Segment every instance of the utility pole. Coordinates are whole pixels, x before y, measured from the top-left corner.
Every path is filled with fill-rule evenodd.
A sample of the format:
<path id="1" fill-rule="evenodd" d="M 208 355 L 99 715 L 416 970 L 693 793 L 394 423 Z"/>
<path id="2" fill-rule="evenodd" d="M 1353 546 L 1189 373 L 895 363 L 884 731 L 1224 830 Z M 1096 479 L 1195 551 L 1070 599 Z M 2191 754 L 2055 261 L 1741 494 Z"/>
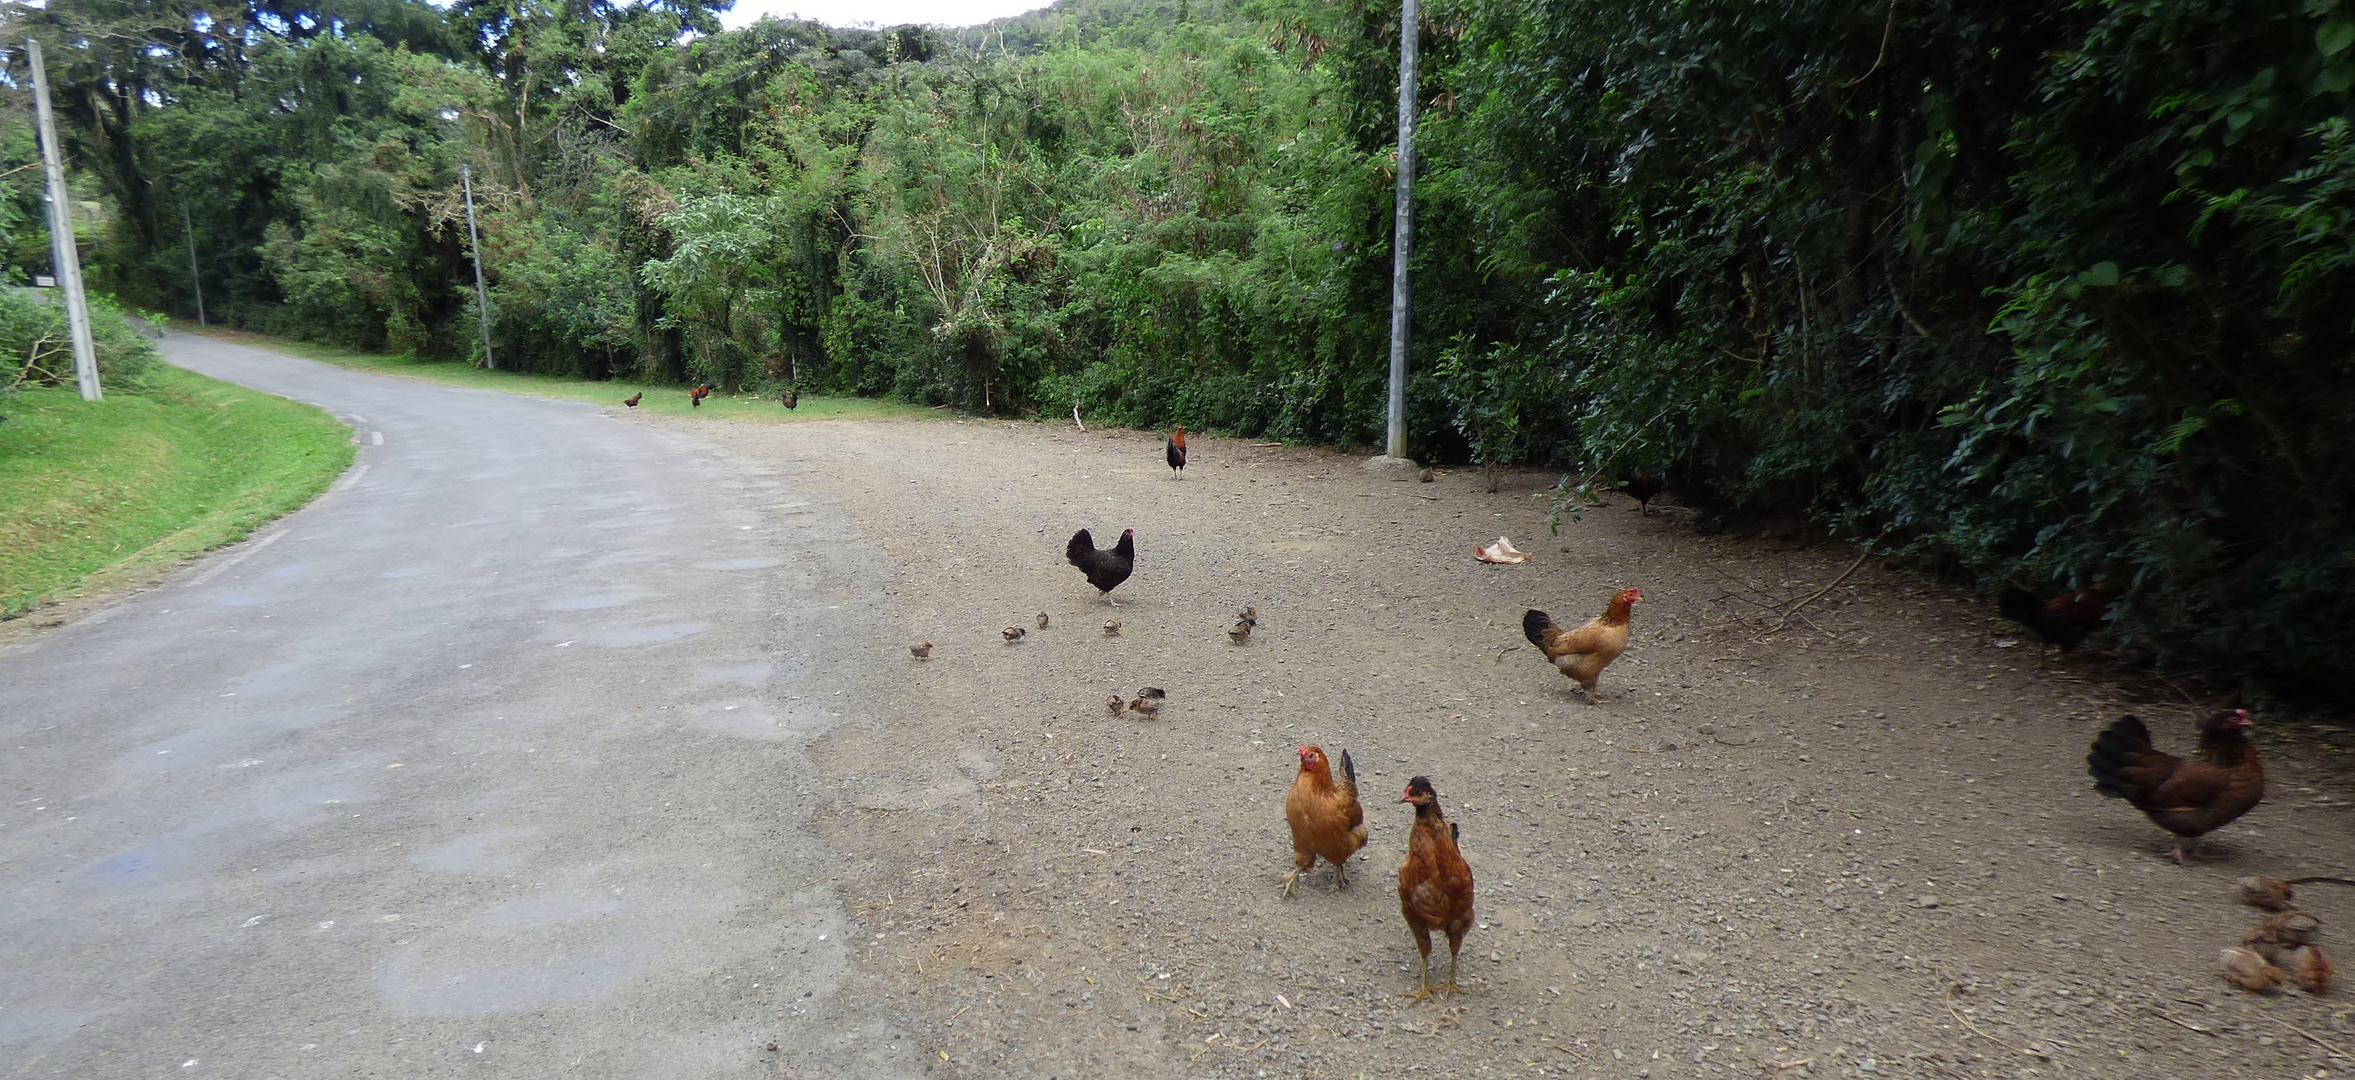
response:
<path id="1" fill-rule="evenodd" d="M 1405 436 L 1404 417 L 1410 334 L 1410 290 L 1409 268 L 1412 246 L 1412 191 L 1415 162 L 1413 139 L 1416 125 L 1419 52 L 1419 13 L 1417 0 L 1402 0 L 1394 237 L 1394 253 L 1387 419 L 1387 458 L 1405 461 Z"/>
<path id="2" fill-rule="evenodd" d="M 191 280 L 194 291 L 195 303 L 200 327 L 208 326 L 203 300 L 199 267 L 193 235 L 192 221 L 188 209 L 184 203 L 183 208 L 184 228 L 191 267 Z"/>
<path id="3" fill-rule="evenodd" d="M 47 184 L 52 242 L 57 283 L 65 295 L 71 343 L 75 361 L 78 392 L 84 401 L 99 401 L 102 397 L 89 319 L 72 225 L 70 205 L 63 177 L 59 145 L 50 102 L 41 48 L 37 40 L 28 40 L 29 61 L 34 82 L 38 124 Z"/>
<path id="4" fill-rule="evenodd" d="M 469 165 L 461 164 L 461 176 L 468 219 L 470 247 L 472 254 L 484 354 L 484 368 L 497 369 L 492 355 L 491 330 L 479 245 L 474 204 L 471 193 L 470 170 Z"/>

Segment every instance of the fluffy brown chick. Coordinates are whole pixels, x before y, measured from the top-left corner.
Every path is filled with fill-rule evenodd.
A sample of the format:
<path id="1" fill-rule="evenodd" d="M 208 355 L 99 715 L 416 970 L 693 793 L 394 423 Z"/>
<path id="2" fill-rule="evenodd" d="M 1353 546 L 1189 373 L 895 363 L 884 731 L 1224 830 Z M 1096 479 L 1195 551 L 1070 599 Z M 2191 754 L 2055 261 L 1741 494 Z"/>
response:
<path id="1" fill-rule="evenodd" d="M 2290 957 L 2290 970 L 2292 978 L 2302 988 L 2315 995 L 2326 994 L 2333 980 L 2335 973 L 2334 965 L 2326 953 L 2318 946 L 2309 944 L 2299 948 Z"/>
<path id="2" fill-rule="evenodd" d="M 1006 643 L 1010 645 L 1019 642 L 1027 633 L 1025 628 L 1018 626 L 1008 626 L 1001 631 Z"/>
<path id="3" fill-rule="evenodd" d="M 2260 955 L 2248 949 L 2227 948 L 2220 951 L 2220 959 L 2224 975 L 2227 981 L 2251 993 L 2264 993 L 2278 988 L 2284 980 L 2284 973 Z"/>
<path id="4" fill-rule="evenodd" d="M 929 660 L 933 645 L 929 640 L 909 645 L 909 650 L 913 658 L 920 660 Z"/>
<path id="5" fill-rule="evenodd" d="M 1105 622 L 1102 628 L 1105 637 L 1116 637 L 1121 635 L 1122 620 L 1113 619 Z"/>
<path id="6" fill-rule="evenodd" d="M 1112 716 L 1116 718 L 1122 716 L 1126 708 L 1126 703 L 1121 696 L 1115 694 L 1108 697 L 1108 707 Z"/>
<path id="7" fill-rule="evenodd" d="M 1036 619 L 1036 628 L 1042 631 L 1050 627 L 1050 618 L 1049 613 L 1042 611 L 1037 614 Z"/>
<path id="8" fill-rule="evenodd" d="M 1248 622 L 1237 622 L 1227 633 L 1232 642 L 1239 645 L 1244 644 L 1248 641 L 1254 626 Z"/>
<path id="9" fill-rule="evenodd" d="M 1160 710 L 1166 699 L 1166 691 L 1160 688 L 1148 686 L 1140 689 L 1138 697 L 1129 703 L 1130 709 L 1149 718 L 1157 718 Z"/>
<path id="10" fill-rule="evenodd" d="M 2280 911 L 2290 907 L 2296 890 L 2290 883 L 2264 875 L 2250 875 L 2239 878 L 2237 882 L 2244 903 L 2267 910 Z"/>
<path id="11" fill-rule="evenodd" d="M 2299 947 L 2310 943 L 2319 930 L 2319 920 L 2310 914 L 2300 911 L 2283 911 L 2270 917 L 2243 935 L 2242 944 L 2272 960 L 2279 960 Z"/>

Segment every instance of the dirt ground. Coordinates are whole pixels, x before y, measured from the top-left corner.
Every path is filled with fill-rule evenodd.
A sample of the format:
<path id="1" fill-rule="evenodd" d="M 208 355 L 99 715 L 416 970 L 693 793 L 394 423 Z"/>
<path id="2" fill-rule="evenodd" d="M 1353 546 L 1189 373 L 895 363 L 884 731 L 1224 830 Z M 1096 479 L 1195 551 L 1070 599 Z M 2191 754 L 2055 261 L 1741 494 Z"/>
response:
<path id="1" fill-rule="evenodd" d="M 2037 648 L 1983 604 L 1868 562 L 1777 630 L 1780 611 L 1834 581 L 1850 552 L 1699 535 L 1675 508 L 1645 518 L 1620 499 L 1547 536 L 1543 474 L 1510 475 L 1494 494 L 1471 472 L 1413 484 L 1366 474 L 1355 457 L 1197 437 L 1186 477 L 1173 480 L 1151 434 L 947 420 L 698 426 L 729 458 L 785 476 L 794 496 L 838 508 L 887 582 L 840 672 L 844 723 L 812 749 L 833 783 L 814 827 L 841 855 L 835 887 L 853 915 L 860 991 L 878 995 L 938 1077 L 2112 1077 L 2139 1080 L 2355 1076 L 2355 997 L 2242 994 L 2219 979 L 2216 953 L 2261 914 L 2235 903 L 2238 874 L 2355 876 L 2355 761 L 2316 728 L 2260 716 L 2270 798 L 2180 868 L 2163 858 L 2167 837 L 2125 804 L 2095 796 L 2083 768 L 2087 744 L 2109 719 L 2139 711 L 2171 750 L 2188 748 L 2192 704 L 2144 699 L 2088 655 L 2039 671 Z M 1393 888 L 1412 813 L 1396 797 L 1411 774 L 1431 776 L 1478 878 L 1478 921 L 1461 958 L 1466 993 L 1414 1003 L 1415 956 Z M 1302 742 L 1354 755 L 1372 835 L 1340 893 L 1322 865 L 1291 900 L 1278 896 L 1291 856 L 1282 808 Z M 1525 607 L 1579 622 L 1626 584 L 1643 588 L 1630 651 L 1605 673 L 1601 706 L 1585 705 L 1520 635 Z M 1064 539 L 1082 525 L 1106 543 L 1134 527 L 1138 569 L 1109 608 L 1063 559 Z M 2331 945 L 2355 961 L 2355 890 L 2313 884 L 2301 892 Z M 1106 697 L 1165 686 L 1170 702 L 1158 721 L 1109 715 Z M 1527 566 L 1481 565 L 1469 552 L 1503 533 L 1535 557 Z M 1243 605 L 1259 607 L 1258 633 L 1239 647 L 1223 633 Z M 1043 610 L 1054 622 L 1012 646 L 998 632 Z"/>

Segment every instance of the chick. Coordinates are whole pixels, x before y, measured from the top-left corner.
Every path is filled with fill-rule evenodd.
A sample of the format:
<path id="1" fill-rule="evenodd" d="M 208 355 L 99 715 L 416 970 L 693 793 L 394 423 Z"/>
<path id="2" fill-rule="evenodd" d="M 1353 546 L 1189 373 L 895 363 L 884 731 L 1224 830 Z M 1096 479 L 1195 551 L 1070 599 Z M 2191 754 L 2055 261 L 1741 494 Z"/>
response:
<path id="1" fill-rule="evenodd" d="M 2284 973 L 2256 953 L 2242 948 L 2228 948 L 2220 951 L 2220 958 L 2226 980 L 2250 993 L 2262 993 L 2278 988 L 2284 979 Z"/>
<path id="2" fill-rule="evenodd" d="M 1148 686 L 1140 689 L 1138 697 L 1130 702 L 1128 708 L 1149 718 L 1156 718 L 1166 698 L 1166 691 L 1160 688 Z"/>
<path id="3" fill-rule="evenodd" d="M 2239 878 L 2237 882 L 2243 903 L 2269 910 L 2280 911 L 2290 908 L 2295 892 L 2294 887 L 2287 882 L 2262 875 L 2252 875 Z"/>
<path id="4" fill-rule="evenodd" d="M 1246 644 L 1252 632 L 1253 624 L 1249 622 L 1240 621 L 1227 632 L 1231 640 L 1236 644 Z"/>
<path id="5" fill-rule="evenodd" d="M 2325 952 L 2318 946 L 2309 944 L 2296 949 L 2289 958 L 2291 976 L 2298 985 L 2312 994 L 2321 995 L 2327 992 L 2334 977 L 2334 965 Z"/>
<path id="6" fill-rule="evenodd" d="M 1124 714 L 1126 703 L 1121 696 L 1114 694 L 1109 697 L 1107 703 L 1111 715 L 1116 718 Z"/>
<path id="7" fill-rule="evenodd" d="M 929 640 L 909 645 L 909 650 L 913 658 L 920 660 L 929 660 L 933 645 Z"/>
<path id="8" fill-rule="evenodd" d="M 1102 629 L 1105 637 L 1117 637 L 1121 634 L 1122 621 L 1118 619 L 1112 619 L 1104 623 Z"/>
<path id="9" fill-rule="evenodd" d="M 1027 633 L 1024 627 L 1017 626 L 1011 626 L 1004 628 L 1001 632 L 1007 644 L 1011 645 L 1020 641 Z"/>
<path id="10" fill-rule="evenodd" d="M 2319 920 L 2309 913 L 2294 910 L 2280 912 L 2268 918 L 2242 936 L 2243 943 L 2264 952 L 2270 947 L 2283 953 L 2309 943 L 2319 931 Z"/>
<path id="11" fill-rule="evenodd" d="M 1037 614 L 1036 619 L 1036 625 L 1038 629 L 1043 631 L 1049 627 L 1050 621 L 1050 615 L 1046 612 L 1042 611 Z"/>
<path id="12" fill-rule="evenodd" d="M 1256 627 L 1257 611 L 1256 606 L 1248 606 L 1238 614 L 1238 622 L 1246 626 Z"/>

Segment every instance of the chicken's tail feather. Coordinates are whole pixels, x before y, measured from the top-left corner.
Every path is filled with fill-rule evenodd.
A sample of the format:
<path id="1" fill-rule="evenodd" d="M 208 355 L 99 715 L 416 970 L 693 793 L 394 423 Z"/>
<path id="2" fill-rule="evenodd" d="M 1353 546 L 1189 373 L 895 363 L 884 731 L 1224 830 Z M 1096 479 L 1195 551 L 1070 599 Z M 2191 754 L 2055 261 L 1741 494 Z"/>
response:
<path id="1" fill-rule="evenodd" d="M 1074 565 L 1084 566 L 1086 561 L 1096 550 L 1089 530 L 1082 528 L 1073 535 L 1067 545 L 1067 560 Z"/>
<path id="2" fill-rule="evenodd" d="M 1355 771 L 1353 762 L 1348 751 L 1344 749 L 1341 754 L 1341 763 L 1344 776 L 1353 789 L 1357 786 L 1357 775 Z"/>
<path id="3" fill-rule="evenodd" d="M 1525 613 L 1523 621 L 1524 633 L 1530 643 L 1543 649 L 1545 641 L 1545 632 L 1554 628 L 1554 624 L 1549 615 L 1543 611 L 1531 609 Z"/>
<path id="4" fill-rule="evenodd" d="M 2146 726 L 2138 717 L 2130 715 L 2120 719 L 2101 732 L 2094 742 L 2087 758 L 2088 773 L 2094 780 L 2097 793 L 2108 797 L 2129 798 L 2129 781 L 2124 772 L 2134 754 L 2152 751 L 2150 735 Z"/>
<path id="5" fill-rule="evenodd" d="M 2043 601 L 2029 591 L 2015 587 L 2003 590 L 1998 596 L 1998 610 L 2002 617 L 2034 627 L 2040 623 L 2043 610 Z"/>

